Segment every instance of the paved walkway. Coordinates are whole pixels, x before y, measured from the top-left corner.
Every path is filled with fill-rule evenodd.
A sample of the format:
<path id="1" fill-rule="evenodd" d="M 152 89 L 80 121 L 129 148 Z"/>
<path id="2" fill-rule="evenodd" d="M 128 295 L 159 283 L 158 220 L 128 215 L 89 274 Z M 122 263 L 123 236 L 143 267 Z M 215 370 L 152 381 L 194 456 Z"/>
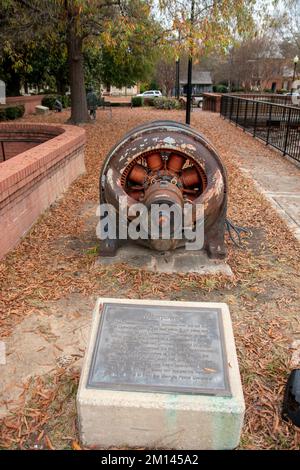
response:
<path id="1" fill-rule="evenodd" d="M 250 134 L 244 133 L 242 129 L 238 128 L 215 113 L 210 113 L 197 110 L 193 113 L 194 123 L 199 123 L 201 127 L 213 143 L 217 144 L 218 140 L 223 139 L 237 158 L 239 167 L 245 175 L 253 179 L 258 191 L 264 195 L 275 209 L 279 215 L 286 223 L 297 239 L 300 241 L 300 166 L 295 162 L 293 163 L 288 159 L 271 147 L 267 147 L 263 142 L 253 138 Z"/>
<path id="2" fill-rule="evenodd" d="M 300 168 L 276 152 L 272 152 L 272 160 L 264 155 L 263 159 L 259 153 L 253 153 L 249 159 L 249 152 L 241 145 L 238 149 L 238 155 L 242 164 L 241 168 L 243 172 L 253 178 L 259 191 L 264 194 L 278 213 L 286 222 L 298 240 L 300 241 Z"/>

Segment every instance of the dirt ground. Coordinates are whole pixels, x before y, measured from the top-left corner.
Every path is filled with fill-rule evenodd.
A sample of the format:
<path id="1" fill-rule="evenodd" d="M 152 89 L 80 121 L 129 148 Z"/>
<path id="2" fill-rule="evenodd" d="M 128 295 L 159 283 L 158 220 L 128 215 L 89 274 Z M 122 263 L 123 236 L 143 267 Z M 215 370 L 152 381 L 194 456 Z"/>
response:
<path id="1" fill-rule="evenodd" d="M 134 126 L 156 119 L 171 119 L 184 122 L 184 112 L 147 109 L 114 108 L 111 117 L 108 110 L 99 110 L 96 122 L 85 126 L 87 133 L 86 162 L 87 173 L 76 181 L 62 199 L 55 204 L 43 215 L 16 249 L 0 262 L 0 333 L 7 346 L 7 365 L 2 367 L 4 379 L 0 388 L 0 448 L 80 448 L 76 425 L 75 397 L 93 304 L 97 296 L 180 300 L 219 301 L 228 303 L 231 312 L 246 403 L 246 415 L 240 449 L 300 449 L 300 430 L 282 421 L 280 415 L 284 387 L 290 370 L 291 341 L 300 337 L 299 314 L 300 301 L 299 244 L 264 196 L 258 193 L 252 180 L 243 174 L 239 157 L 240 150 L 272 161 L 281 158 L 278 154 L 221 119 L 218 115 L 195 110 L 192 116 L 192 125 L 202 133 L 215 145 L 226 165 L 229 177 L 229 216 L 235 222 L 252 230 L 253 238 L 244 242 L 244 249 L 237 249 L 228 241 L 228 263 L 234 273 L 234 277 L 164 274 L 151 273 L 123 265 L 105 266 L 97 263 L 97 250 L 95 205 L 98 200 L 98 181 L 101 164 L 112 145 Z M 44 117 L 29 117 L 24 120 L 37 121 L 66 122 L 68 111 Z"/>

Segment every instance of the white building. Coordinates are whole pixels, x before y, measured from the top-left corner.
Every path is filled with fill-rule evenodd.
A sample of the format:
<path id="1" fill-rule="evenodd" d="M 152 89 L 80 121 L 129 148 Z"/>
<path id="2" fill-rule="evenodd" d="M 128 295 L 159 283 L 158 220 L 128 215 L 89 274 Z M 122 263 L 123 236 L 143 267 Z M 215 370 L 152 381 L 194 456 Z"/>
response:
<path id="1" fill-rule="evenodd" d="M 118 88 L 114 86 L 109 85 L 103 89 L 103 93 L 101 94 L 108 96 L 134 96 L 140 92 L 140 87 L 139 85 L 135 85 L 131 87 L 126 87 Z"/>
<path id="2" fill-rule="evenodd" d="M 0 80 L 0 104 L 5 105 L 6 103 L 6 86 L 4 81 Z"/>

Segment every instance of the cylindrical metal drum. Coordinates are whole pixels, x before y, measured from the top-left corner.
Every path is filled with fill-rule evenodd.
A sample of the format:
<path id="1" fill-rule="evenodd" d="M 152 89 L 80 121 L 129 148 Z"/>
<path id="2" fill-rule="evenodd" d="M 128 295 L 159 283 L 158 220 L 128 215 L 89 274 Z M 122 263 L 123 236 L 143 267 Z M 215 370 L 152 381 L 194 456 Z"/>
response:
<path id="1" fill-rule="evenodd" d="M 227 177 L 225 168 L 215 149 L 201 134 L 190 127 L 173 121 L 155 121 L 134 129 L 126 135 L 109 153 L 104 163 L 100 177 L 100 203 L 110 203 L 120 214 L 120 201 L 124 206 L 124 200 L 128 208 L 126 217 L 128 224 L 135 219 L 136 215 L 131 209 L 137 203 L 144 204 L 147 209 L 151 209 L 155 204 L 164 204 L 164 211 L 158 220 L 158 224 L 165 224 L 171 220 L 166 214 L 167 208 L 173 206 L 184 214 L 186 205 L 192 205 L 192 223 L 196 225 L 199 218 L 204 216 L 204 243 L 203 247 L 212 258 L 224 258 L 226 253 L 224 243 L 224 225 L 227 207 Z M 135 241 L 155 250 L 167 251 L 184 245 L 184 237 L 171 237 L 169 241 L 157 239 L 152 238 L 153 229 L 148 228 L 147 237 L 136 238 Z M 120 242 L 118 235 L 115 241 L 101 242 L 100 252 L 104 255 L 111 255 L 117 248 Z M 180 233 L 172 227 L 173 232 Z"/>

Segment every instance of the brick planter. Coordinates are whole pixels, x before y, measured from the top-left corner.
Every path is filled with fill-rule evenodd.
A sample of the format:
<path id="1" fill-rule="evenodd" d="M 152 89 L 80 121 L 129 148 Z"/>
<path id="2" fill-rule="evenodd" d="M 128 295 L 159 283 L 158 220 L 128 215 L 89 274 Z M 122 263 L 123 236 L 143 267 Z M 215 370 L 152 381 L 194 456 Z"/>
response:
<path id="1" fill-rule="evenodd" d="M 202 107 L 203 111 L 208 111 L 213 112 L 220 113 L 221 107 L 221 102 L 222 94 L 214 93 L 203 93 L 203 105 Z"/>
<path id="2" fill-rule="evenodd" d="M 6 100 L 6 104 L 12 106 L 23 105 L 25 109 L 25 115 L 30 114 L 34 114 L 35 112 L 35 108 L 37 105 L 41 105 L 42 100 L 44 96 L 45 95 L 34 95 L 30 96 L 25 96 L 7 97 Z"/>
<path id="3" fill-rule="evenodd" d="M 17 135 L 19 139 L 23 136 L 39 139 L 44 143 L 38 144 L 0 164 L 0 259 L 7 253 L 16 246 L 22 236 L 24 236 L 37 219 L 57 198 L 63 194 L 77 177 L 85 172 L 84 157 L 85 133 L 83 129 L 74 126 L 10 123 L 0 124 L 0 140 L 3 135 Z"/>
<path id="4" fill-rule="evenodd" d="M 0 124 L 0 162 L 5 161 L 38 145 L 48 141 L 64 132 L 64 130 L 55 126 L 49 126 L 45 125 L 41 126 L 35 124 L 31 125 L 21 126 L 17 124 L 8 123 L 6 124 Z"/>

